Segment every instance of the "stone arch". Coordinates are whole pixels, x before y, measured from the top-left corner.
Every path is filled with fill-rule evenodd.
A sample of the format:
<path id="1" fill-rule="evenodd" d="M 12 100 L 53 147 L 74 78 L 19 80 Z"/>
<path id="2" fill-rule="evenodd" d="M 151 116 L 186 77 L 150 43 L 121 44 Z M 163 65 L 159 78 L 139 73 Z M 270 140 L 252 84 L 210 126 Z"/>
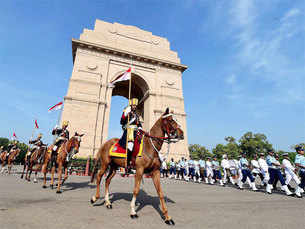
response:
<path id="1" fill-rule="evenodd" d="M 166 38 L 155 36 L 151 32 L 145 31 L 133 26 L 129 26 L 97 20 L 93 30 L 85 29 L 78 39 L 72 39 L 73 69 L 67 93 L 64 100 L 64 106 L 61 119 L 70 120 L 71 124 L 69 128 L 70 132 L 79 131 L 85 133 L 80 149 L 79 157 L 94 156 L 101 146 L 108 138 L 110 111 L 112 96 L 122 96 L 128 98 L 128 82 L 119 82 L 112 88 L 108 82 L 121 74 L 129 67 L 132 59 L 134 70 L 132 74 L 132 90 L 131 96 L 139 99 L 139 109 L 144 122 L 143 128 L 147 130 L 151 128 L 156 119 L 161 115 L 167 106 L 172 106 L 178 119 L 181 123 L 185 138 L 184 140 L 171 146 L 170 155 L 177 159 L 188 156 L 186 114 L 184 108 L 184 100 L 182 88 L 182 73 L 187 69 L 186 65 L 181 64 L 178 53 L 170 49 L 170 43 Z M 166 153 L 166 146 L 162 148 L 161 153 Z"/>

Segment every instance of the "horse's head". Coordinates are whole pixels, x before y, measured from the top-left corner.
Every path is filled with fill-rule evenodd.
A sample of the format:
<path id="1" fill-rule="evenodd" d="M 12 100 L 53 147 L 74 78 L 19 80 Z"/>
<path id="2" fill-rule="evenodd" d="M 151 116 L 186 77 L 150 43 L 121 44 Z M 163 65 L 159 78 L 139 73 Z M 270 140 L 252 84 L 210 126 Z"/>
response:
<path id="1" fill-rule="evenodd" d="M 173 112 L 169 112 L 169 108 L 167 108 L 165 112 L 162 116 L 162 129 L 171 140 L 183 140 L 184 138 L 184 134 L 182 130 L 181 131 L 181 127 L 178 123 L 174 116 Z"/>
<path id="2" fill-rule="evenodd" d="M 80 145 L 81 141 L 81 137 L 85 135 L 83 134 L 78 134 L 76 131 L 74 135 L 69 141 L 69 148 L 68 152 L 71 152 L 71 150 L 75 151 L 72 153 L 77 153 L 79 150 Z"/>

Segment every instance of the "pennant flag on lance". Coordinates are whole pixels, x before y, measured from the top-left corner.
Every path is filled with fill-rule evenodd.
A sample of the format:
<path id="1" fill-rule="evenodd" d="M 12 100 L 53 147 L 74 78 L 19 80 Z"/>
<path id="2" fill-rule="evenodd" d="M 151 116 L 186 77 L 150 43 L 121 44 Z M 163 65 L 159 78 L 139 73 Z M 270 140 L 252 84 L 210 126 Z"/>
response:
<path id="1" fill-rule="evenodd" d="M 38 129 L 39 129 L 39 127 L 36 119 L 35 122 L 35 128 Z"/>
<path id="2" fill-rule="evenodd" d="M 129 80 L 131 77 L 131 67 L 129 68 L 121 75 L 117 77 L 112 81 L 109 83 L 109 86 L 114 86 L 115 83 L 122 81 Z"/>
<path id="3" fill-rule="evenodd" d="M 13 133 L 13 137 L 17 139 L 17 137 L 14 131 Z"/>
<path id="4" fill-rule="evenodd" d="M 48 111 L 49 112 L 56 110 L 58 110 L 62 108 L 63 104 L 63 102 L 60 102 L 55 105 L 49 108 Z"/>

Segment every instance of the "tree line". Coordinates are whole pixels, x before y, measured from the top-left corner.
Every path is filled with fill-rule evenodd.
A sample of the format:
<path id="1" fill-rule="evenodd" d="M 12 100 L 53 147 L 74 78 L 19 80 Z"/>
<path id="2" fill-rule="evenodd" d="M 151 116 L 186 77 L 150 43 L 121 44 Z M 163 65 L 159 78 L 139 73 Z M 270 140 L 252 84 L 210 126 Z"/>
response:
<path id="1" fill-rule="evenodd" d="M 247 157 L 252 159 L 256 153 L 257 154 L 263 153 L 266 155 L 269 150 L 274 150 L 274 152 L 278 153 L 282 160 L 282 153 L 289 153 L 290 160 L 294 161 L 295 156 L 296 154 L 294 150 L 296 146 L 305 146 L 305 143 L 301 143 L 297 145 L 293 145 L 290 147 L 292 151 L 290 152 L 286 152 L 281 150 L 279 151 L 275 151 L 271 143 L 267 139 L 266 135 L 259 133 L 246 132 L 238 141 L 233 137 L 229 136 L 223 139 L 227 142 L 224 144 L 218 144 L 210 151 L 205 147 L 198 144 L 190 144 L 189 147 L 190 157 L 196 160 L 202 159 L 206 159 L 207 157 L 211 157 L 215 155 L 218 159 L 222 159 L 222 155 L 227 154 L 231 158 L 236 159 L 242 152 L 246 153 Z"/>
<path id="2" fill-rule="evenodd" d="M 24 143 L 20 142 L 18 142 L 17 145 L 17 147 L 21 150 L 15 161 L 15 163 L 23 163 L 25 156 L 28 150 L 28 145 Z M 8 150 L 8 145 L 13 142 L 6 138 L 0 138 L 0 146 L 3 146 L 4 147 L 3 151 Z"/>

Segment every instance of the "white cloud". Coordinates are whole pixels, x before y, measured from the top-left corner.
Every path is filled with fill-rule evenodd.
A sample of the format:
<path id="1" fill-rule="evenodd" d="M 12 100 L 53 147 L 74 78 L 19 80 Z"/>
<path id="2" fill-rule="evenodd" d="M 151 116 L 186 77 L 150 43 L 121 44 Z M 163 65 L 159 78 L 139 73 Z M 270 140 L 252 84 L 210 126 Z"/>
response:
<path id="1" fill-rule="evenodd" d="M 253 3 L 253 1 L 247 0 L 240 0 L 231 5 L 232 27 L 233 35 L 237 45 L 236 66 L 235 72 L 239 69 L 248 69 L 250 75 L 258 79 L 272 82 L 273 88 L 278 94 L 276 95 L 277 101 L 292 103 L 305 99 L 304 91 L 300 87 L 304 81 L 304 67 L 295 64 L 297 58 L 304 58 L 304 56 L 294 56 L 288 53 L 293 46 L 294 40 L 299 38 L 301 34 L 304 38 L 305 32 L 303 24 L 305 22 L 302 16 L 301 10 L 296 8 L 289 9 L 272 27 L 265 28 L 266 16 L 260 12 L 266 12 Z M 300 89 L 300 93 L 290 93 L 296 91 Z M 289 82 L 286 81 L 289 76 Z"/>
<path id="2" fill-rule="evenodd" d="M 226 78 L 225 81 L 228 85 L 234 85 L 236 82 L 236 75 L 234 74 L 232 74 Z"/>

